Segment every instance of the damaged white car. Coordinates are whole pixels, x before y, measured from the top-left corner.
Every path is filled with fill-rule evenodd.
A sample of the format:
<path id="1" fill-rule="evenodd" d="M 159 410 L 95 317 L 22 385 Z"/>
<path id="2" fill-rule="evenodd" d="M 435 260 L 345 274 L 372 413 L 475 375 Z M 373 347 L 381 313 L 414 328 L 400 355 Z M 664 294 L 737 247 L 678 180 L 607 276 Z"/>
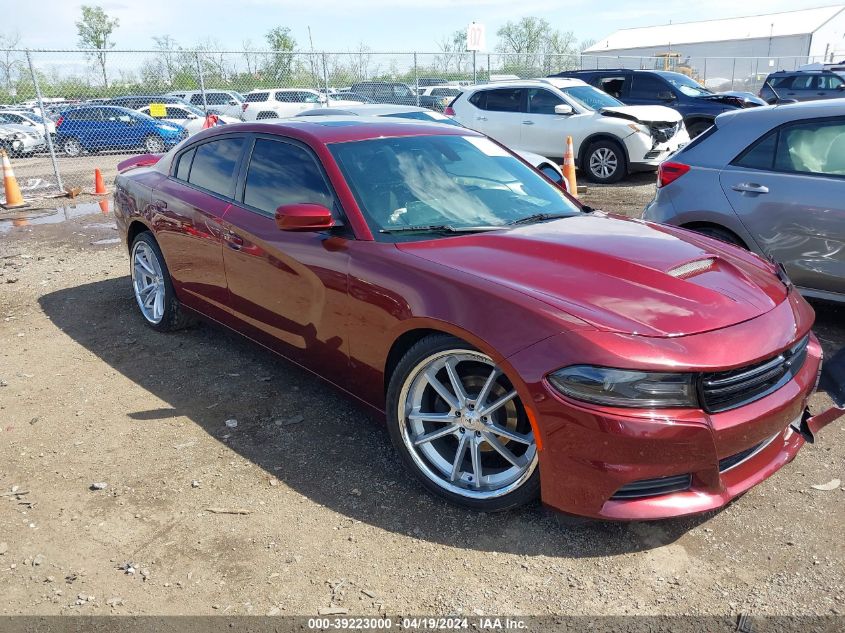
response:
<path id="1" fill-rule="evenodd" d="M 676 110 L 662 106 L 626 106 L 616 99 L 578 79 L 550 78 L 546 79 L 512 81 L 475 86 L 463 91 L 444 112 L 462 124 L 485 134 L 509 147 L 557 158 L 564 157 L 567 136 L 572 136 L 576 165 L 587 178 L 597 183 L 613 183 L 636 171 L 656 170 L 659 163 L 690 140 L 681 116 Z"/>

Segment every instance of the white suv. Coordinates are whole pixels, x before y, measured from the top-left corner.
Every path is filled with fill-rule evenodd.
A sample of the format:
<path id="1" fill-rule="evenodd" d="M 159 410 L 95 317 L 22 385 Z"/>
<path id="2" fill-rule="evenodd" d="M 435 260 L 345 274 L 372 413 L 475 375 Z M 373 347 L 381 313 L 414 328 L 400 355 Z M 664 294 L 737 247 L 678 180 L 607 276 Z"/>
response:
<path id="1" fill-rule="evenodd" d="M 325 102 L 325 97 L 315 90 L 307 89 L 261 89 L 251 91 L 245 95 L 245 102 L 242 107 L 243 120 L 248 121 L 266 119 L 291 117 L 303 110 L 319 107 Z"/>
<path id="2" fill-rule="evenodd" d="M 490 136 L 509 147 L 557 158 L 565 153 L 566 136 L 572 135 L 577 167 L 591 180 L 600 183 L 616 182 L 631 172 L 656 169 L 661 161 L 689 141 L 681 115 L 673 109 L 662 106 L 626 106 L 611 96 L 577 79 L 551 78 L 547 79 L 513 81 L 470 87 L 458 96 L 445 113 L 464 125 Z"/>

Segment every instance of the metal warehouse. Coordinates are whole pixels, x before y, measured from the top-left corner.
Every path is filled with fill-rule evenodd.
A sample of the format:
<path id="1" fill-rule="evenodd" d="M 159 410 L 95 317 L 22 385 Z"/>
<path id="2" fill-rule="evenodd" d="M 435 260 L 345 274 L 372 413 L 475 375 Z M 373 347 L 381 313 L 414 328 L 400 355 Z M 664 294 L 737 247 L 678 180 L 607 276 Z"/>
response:
<path id="1" fill-rule="evenodd" d="M 784 69 L 790 70 L 811 62 L 838 61 L 845 58 L 845 4 L 810 9 L 735 18 L 671 24 L 618 30 L 584 51 L 583 67 L 617 67 L 679 70 L 694 77 L 709 87 L 718 89 L 729 86 L 737 88 L 759 85 L 762 77 L 775 70 Z"/>

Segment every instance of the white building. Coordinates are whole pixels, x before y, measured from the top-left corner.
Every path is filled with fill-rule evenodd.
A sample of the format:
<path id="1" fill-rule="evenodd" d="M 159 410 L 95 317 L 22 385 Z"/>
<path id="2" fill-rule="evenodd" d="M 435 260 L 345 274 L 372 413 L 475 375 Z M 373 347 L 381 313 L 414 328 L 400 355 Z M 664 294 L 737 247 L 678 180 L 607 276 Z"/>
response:
<path id="1" fill-rule="evenodd" d="M 730 80 L 739 89 L 742 83 L 757 83 L 752 78 L 780 69 L 791 70 L 809 62 L 839 61 L 845 57 L 845 4 L 818 8 L 744 17 L 672 24 L 619 30 L 584 51 L 582 62 L 584 68 L 598 67 L 655 68 L 681 64 L 692 68 L 694 76 L 710 85 Z M 650 58 L 655 56 L 669 58 L 668 63 Z"/>

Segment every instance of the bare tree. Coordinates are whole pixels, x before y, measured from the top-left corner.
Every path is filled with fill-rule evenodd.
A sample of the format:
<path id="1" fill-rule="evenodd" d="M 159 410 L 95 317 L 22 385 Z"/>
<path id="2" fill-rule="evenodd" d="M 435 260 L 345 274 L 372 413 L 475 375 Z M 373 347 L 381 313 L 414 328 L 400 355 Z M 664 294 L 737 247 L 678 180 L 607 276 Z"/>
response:
<path id="1" fill-rule="evenodd" d="M 14 87 L 14 76 L 23 63 L 18 53 L 11 49 L 17 49 L 20 43 L 20 36 L 19 32 L 15 31 L 8 34 L 0 33 L 0 49 L 5 49 L 0 57 L 0 77 L 7 91 L 11 93 Z"/>
<path id="2" fill-rule="evenodd" d="M 178 61 L 178 49 L 176 40 L 169 35 L 153 36 L 157 51 L 159 51 L 157 56 L 158 64 L 162 78 L 168 86 L 172 86 L 179 66 Z"/>
<path id="3" fill-rule="evenodd" d="M 99 6 L 81 5 L 82 19 L 76 23 L 78 34 L 78 43 L 79 47 L 93 49 L 89 54 L 97 63 L 101 69 L 104 87 L 108 89 L 108 82 L 106 62 L 107 50 L 114 47 L 115 43 L 110 39 L 114 29 L 119 28 L 119 20 L 110 18 Z"/>
<path id="4" fill-rule="evenodd" d="M 251 39 L 246 39 L 242 41 L 242 46 L 244 53 L 244 57 L 246 64 L 246 68 L 248 76 L 254 76 L 258 69 L 258 60 L 257 55 L 253 52 L 256 48 Z"/>
<path id="5" fill-rule="evenodd" d="M 436 44 L 442 54 L 435 58 L 435 65 L 446 74 L 450 72 L 454 67 L 454 73 L 461 73 L 465 70 L 465 66 L 467 62 L 466 51 L 466 31 L 459 29 L 440 39 Z"/>
<path id="6" fill-rule="evenodd" d="M 555 64 L 559 64 L 568 57 L 575 54 L 577 41 L 571 31 L 562 32 L 552 28 L 549 22 L 544 19 L 535 17 L 523 17 L 517 22 L 508 22 L 497 30 L 498 41 L 497 50 L 506 55 L 506 63 L 512 67 L 517 67 L 527 73 L 542 72 L 548 73 Z"/>

